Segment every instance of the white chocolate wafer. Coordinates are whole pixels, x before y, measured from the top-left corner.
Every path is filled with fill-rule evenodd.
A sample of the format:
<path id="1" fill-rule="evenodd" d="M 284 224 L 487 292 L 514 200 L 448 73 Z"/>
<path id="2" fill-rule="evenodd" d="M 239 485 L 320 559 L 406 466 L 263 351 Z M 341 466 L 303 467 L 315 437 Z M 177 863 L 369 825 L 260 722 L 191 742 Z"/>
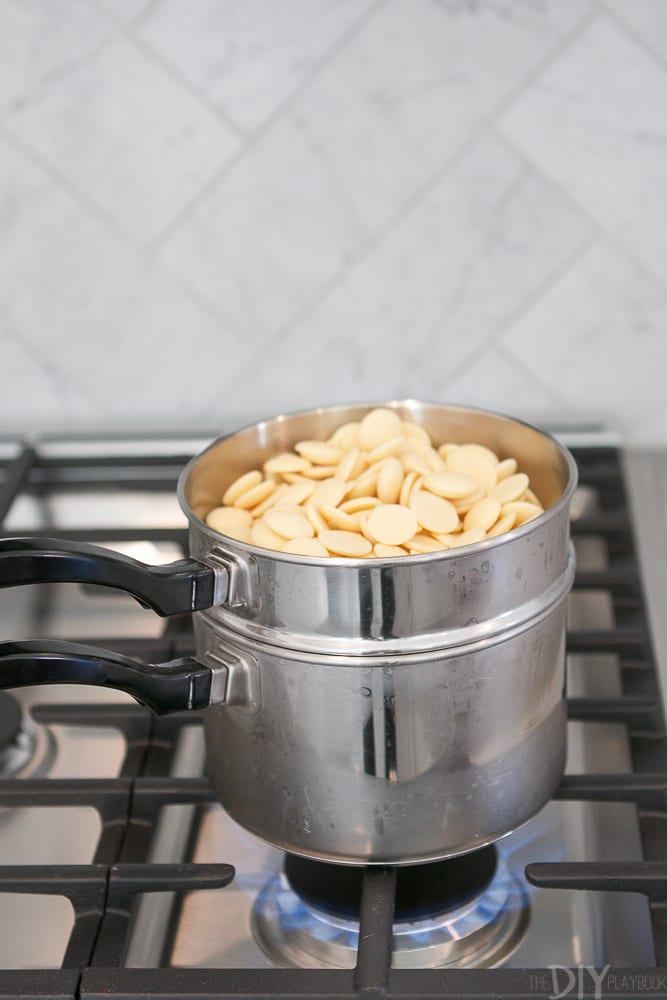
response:
<path id="1" fill-rule="evenodd" d="M 329 551 L 315 538 L 298 537 L 287 541 L 281 550 L 286 553 L 319 557 L 329 557 Z"/>
<path id="2" fill-rule="evenodd" d="M 468 531 L 474 528 L 481 528 L 485 533 L 495 524 L 499 517 L 501 512 L 501 504 L 497 497 L 493 496 L 487 496 L 479 501 L 471 507 L 469 511 L 465 514 L 463 522 L 464 531 Z"/>
<path id="3" fill-rule="evenodd" d="M 285 538 L 272 531 L 266 522 L 262 519 L 257 521 L 250 530 L 252 544 L 265 548 L 280 551 L 285 543 Z"/>
<path id="4" fill-rule="evenodd" d="M 235 500 L 234 506 L 243 509 L 249 509 L 255 507 L 276 491 L 277 487 L 276 483 L 270 480 L 265 480 L 245 492 Z"/>
<path id="5" fill-rule="evenodd" d="M 294 453 L 284 452 L 267 460 L 264 465 L 264 471 L 267 473 L 298 473 L 309 467 L 310 463 L 304 458 Z"/>
<path id="6" fill-rule="evenodd" d="M 295 451 L 311 464 L 324 466 L 337 465 L 343 456 L 343 452 L 341 448 L 326 442 L 315 440 L 304 440 L 297 443 L 294 447 Z"/>
<path id="7" fill-rule="evenodd" d="M 524 473 L 515 473 L 496 485 L 492 492 L 503 504 L 519 500 L 522 498 L 529 485 L 529 477 Z"/>
<path id="8" fill-rule="evenodd" d="M 272 531 L 286 539 L 298 537 L 313 537 L 315 532 L 311 523 L 303 513 L 297 513 L 287 509 L 273 507 L 264 514 L 264 520 Z"/>
<path id="9" fill-rule="evenodd" d="M 359 534 L 340 530 L 326 530 L 319 535 L 319 541 L 333 554 L 341 556 L 360 557 L 368 555 L 372 550 L 372 545 L 366 538 Z"/>
<path id="10" fill-rule="evenodd" d="M 402 463 L 397 457 L 388 457 L 383 461 L 378 478 L 376 487 L 378 499 L 383 503 L 388 504 L 393 504 L 398 503 L 404 478 L 404 472 Z"/>
<path id="11" fill-rule="evenodd" d="M 368 531 L 376 541 L 390 545 L 401 545 L 409 540 L 418 530 L 418 521 L 412 510 L 399 504 L 380 504 L 369 513 L 367 520 Z"/>
<path id="12" fill-rule="evenodd" d="M 257 470 L 252 470 L 247 472 L 234 481 L 225 491 L 222 498 L 223 505 L 230 505 L 234 504 L 235 500 L 248 490 L 262 482 L 262 473 Z"/>
<path id="13" fill-rule="evenodd" d="M 252 517 L 249 512 L 233 507 L 226 507 L 220 506 L 210 511 L 206 517 L 206 523 L 215 530 L 226 534 L 228 529 L 235 526 L 250 526 L 252 522 Z"/>
<path id="14" fill-rule="evenodd" d="M 359 444 L 362 449 L 371 450 L 388 441 L 402 434 L 403 429 L 401 417 L 393 410 L 385 408 L 376 408 L 367 413 L 360 422 L 359 435 Z"/>
<path id="15" fill-rule="evenodd" d="M 424 476 L 423 488 L 442 497 L 451 500 L 460 499 L 471 495 L 478 489 L 477 484 L 470 477 L 450 471 L 436 471 Z"/>
<path id="16" fill-rule="evenodd" d="M 404 548 L 400 546 L 388 545 L 379 542 L 375 544 L 373 549 L 374 555 L 380 558 L 393 558 L 408 555 L 408 551 Z"/>
<path id="17" fill-rule="evenodd" d="M 459 525 L 459 516 L 456 510 L 448 500 L 423 490 L 415 490 L 410 497 L 409 506 L 415 515 L 420 526 L 432 532 L 443 533 L 451 532 Z"/>
<path id="18" fill-rule="evenodd" d="M 463 546 L 501 535 L 544 513 L 541 504 L 515 457 L 505 454 L 501 461 L 494 450 L 481 442 L 433 442 L 425 428 L 411 420 L 402 420 L 396 410 L 381 406 L 368 411 L 360 421 L 351 421 L 334 430 L 327 440 L 308 438 L 298 441 L 293 449 L 266 458 L 262 470 L 253 469 L 237 477 L 225 490 L 219 507 L 215 495 L 200 496 L 193 507 L 212 529 L 233 538 L 297 556 L 335 556 L 390 558 Z"/>

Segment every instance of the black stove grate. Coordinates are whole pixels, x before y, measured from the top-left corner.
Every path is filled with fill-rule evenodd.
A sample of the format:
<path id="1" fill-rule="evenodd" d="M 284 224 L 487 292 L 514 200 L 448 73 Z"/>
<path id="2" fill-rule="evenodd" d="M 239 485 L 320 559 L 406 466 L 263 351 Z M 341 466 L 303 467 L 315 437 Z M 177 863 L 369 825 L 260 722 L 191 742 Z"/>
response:
<path id="1" fill-rule="evenodd" d="M 102 829 L 92 865 L 0 866 L 1 892 L 63 895 L 73 903 L 75 921 L 61 969 L 1 971 L 0 997 L 154 998 L 224 998 L 228 1000 L 374 998 L 387 1000 L 547 996 L 553 984 L 548 969 L 446 970 L 394 970 L 390 968 L 395 874 L 390 868 L 369 868 L 364 872 L 357 968 L 353 970 L 122 968 L 132 923 L 133 903 L 139 894 L 225 887 L 233 878 L 233 869 L 227 864 L 147 864 L 154 818 L 164 805 L 213 801 L 206 779 L 168 777 L 183 717 L 155 718 L 139 705 L 38 705 L 33 714 L 39 722 L 111 726 L 123 733 L 127 752 L 118 778 L 93 780 L 35 779 L 0 781 L 0 807 L 88 804 L 98 811 Z M 558 790 L 557 798 L 634 803 L 637 807 L 644 857 L 643 862 L 533 864 L 526 870 L 532 883 L 545 887 L 642 893 L 649 898 L 658 967 L 611 970 L 606 987 L 625 997 L 667 998 L 667 745 L 662 708 L 624 482 L 621 455 L 615 448 L 574 448 L 582 485 L 596 489 L 599 509 L 573 523 L 574 534 L 603 536 L 610 560 L 608 570 L 577 573 L 575 588 L 602 589 L 612 595 L 615 627 L 569 634 L 568 651 L 584 654 L 614 652 L 620 660 L 623 693 L 617 699 L 570 698 L 569 718 L 587 721 L 612 721 L 627 726 L 633 762 L 633 773 L 567 775 Z M 10 460 L 0 461 L 0 527 L 20 492 L 44 498 L 56 489 L 97 490 L 105 487 L 174 492 L 178 474 L 189 454 L 51 459 L 27 446 Z M 169 623 L 160 640 L 102 638 L 91 643 L 154 662 L 192 653 L 192 638 L 187 619 Z M 52 536 L 87 541 L 170 541 L 186 548 L 185 530 L 107 528 L 48 532 Z M 580 970 L 572 970 L 577 997 L 599 997 L 594 979 Z"/>

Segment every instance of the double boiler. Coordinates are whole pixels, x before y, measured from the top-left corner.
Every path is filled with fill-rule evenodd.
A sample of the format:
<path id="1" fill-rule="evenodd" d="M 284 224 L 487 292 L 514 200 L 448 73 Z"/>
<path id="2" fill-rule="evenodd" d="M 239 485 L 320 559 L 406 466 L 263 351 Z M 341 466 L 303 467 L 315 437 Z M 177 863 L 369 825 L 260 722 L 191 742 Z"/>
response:
<path id="1" fill-rule="evenodd" d="M 98 547 L 45 539 L 0 540 L 0 587 L 60 579 L 102 584 L 123 589 L 160 614 L 193 613 L 197 656 L 160 664 L 141 663 L 105 650 L 67 642 L 31 640 L 0 643 L 0 685 L 7 688 L 36 683 L 88 683 L 121 688 L 159 712 L 203 709 L 209 776 L 218 799 L 236 822 L 285 851 L 339 863 L 401 865 L 449 857 L 497 840 L 534 815 L 550 798 L 563 773 L 565 757 L 565 604 L 575 571 L 569 532 L 569 508 L 577 477 L 573 457 L 553 437 L 525 423 L 486 411 L 408 401 L 384 404 L 424 426 L 435 442 L 484 443 L 501 457 L 514 456 L 546 509 L 542 515 L 510 532 L 465 547 L 400 558 L 315 558 L 268 550 L 220 535 L 203 520 L 235 478 L 303 439 L 327 438 L 340 424 L 361 418 L 371 406 L 330 407 L 264 421 L 216 441 L 186 466 L 179 480 L 179 501 L 189 523 L 190 557 L 166 566 L 150 566 Z"/>

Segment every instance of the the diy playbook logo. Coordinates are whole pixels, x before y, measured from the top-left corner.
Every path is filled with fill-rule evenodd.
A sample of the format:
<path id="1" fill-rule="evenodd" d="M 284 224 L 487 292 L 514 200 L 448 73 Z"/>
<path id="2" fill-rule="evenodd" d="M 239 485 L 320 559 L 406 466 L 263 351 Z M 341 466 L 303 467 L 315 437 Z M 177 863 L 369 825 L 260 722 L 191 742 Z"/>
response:
<path id="1" fill-rule="evenodd" d="M 606 996 L 643 993 L 648 995 L 652 992 L 667 990 L 667 974 L 644 972 L 634 974 L 625 970 L 611 971 L 611 965 L 598 969 L 592 966 L 580 965 L 572 968 L 554 964 L 549 966 L 549 972 L 531 975 L 531 988 L 540 993 L 548 994 L 549 1000 L 563 1000 L 567 998 L 574 1000 L 587 1000 L 591 998 L 598 1000 Z"/>

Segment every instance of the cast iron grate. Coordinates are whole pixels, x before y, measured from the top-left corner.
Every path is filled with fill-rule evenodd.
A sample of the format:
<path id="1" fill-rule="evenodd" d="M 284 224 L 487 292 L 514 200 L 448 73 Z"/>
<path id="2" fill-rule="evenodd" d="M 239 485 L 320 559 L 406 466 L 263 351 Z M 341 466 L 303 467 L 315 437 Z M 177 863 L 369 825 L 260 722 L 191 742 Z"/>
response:
<path id="1" fill-rule="evenodd" d="M 548 970 L 394 970 L 390 968 L 395 876 L 391 869 L 369 868 L 364 874 L 359 955 L 355 970 L 337 970 L 123 968 L 136 897 L 147 892 L 185 892 L 193 889 L 224 888 L 234 877 L 229 864 L 149 864 L 146 860 L 150 848 L 152 820 L 166 804 L 212 802 L 211 790 L 205 779 L 168 777 L 183 717 L 157 719 L 137 705 L 39 705 L 33 714 L 40 722 L 111 726 L 123 732 L 127 752 L 117 779 L 0 781 L 0 806 L 89 804 L 99 812 L 101 831 L 92 865 L 0 866 L 0 891 L 66 895 L 74 907 L 75 921 L 61 969 L 3 971 L 0 975 L 0 998 L 28 996 L 97 998 L 216 997 L 237 1000 L 382 997 L 386 999 L 528 997 L 538 995 L 538 983 L 549 984 Z M 582 483 L 596 489 L 600 509 L 574 523 L 574 534 L 603 536 L 611 560 L 607 570 L 577 573 L 575 588 L 604 590 L 612 596 L 615 627 L 569 634 L 568 651 L 584 654 L 614 652 L 620 659 L 623 692 L 617 699 L 569 699 L 570 719 L 622 722 L 628 729 L 634 773 L 568 775 L 557 792 L 558 798 L 632 802 L 637 807 L 645 861 L 535 864 L 527 867 L 528 878 L 537 886 L 643 893 L 650 903 L 658 968 L 614 970 L 624 997 L 647 996 L 667 998 L 667 751 L 662 709 L 619 453 L 615 448 L 574 448 Z M 26 445 L 12 460 L 0 461 L 0 527 L 20 492 L 44 498 L 54 489 L 98 490 L 102 487 L 174 492 L 178 473 L 190 454 L 52 459 Z M 100 638 L 93 644 L 157 662 L 193 652 L 188 621 L 170 622 L 160 640 Z M 71 530 L 56 537 L 98 542 L 167 541 L 186 547 L 186 534 L 183 530 L 107 528 Z M 578 997 L 595 996 L 594 982 L 577 980 Z"/>

